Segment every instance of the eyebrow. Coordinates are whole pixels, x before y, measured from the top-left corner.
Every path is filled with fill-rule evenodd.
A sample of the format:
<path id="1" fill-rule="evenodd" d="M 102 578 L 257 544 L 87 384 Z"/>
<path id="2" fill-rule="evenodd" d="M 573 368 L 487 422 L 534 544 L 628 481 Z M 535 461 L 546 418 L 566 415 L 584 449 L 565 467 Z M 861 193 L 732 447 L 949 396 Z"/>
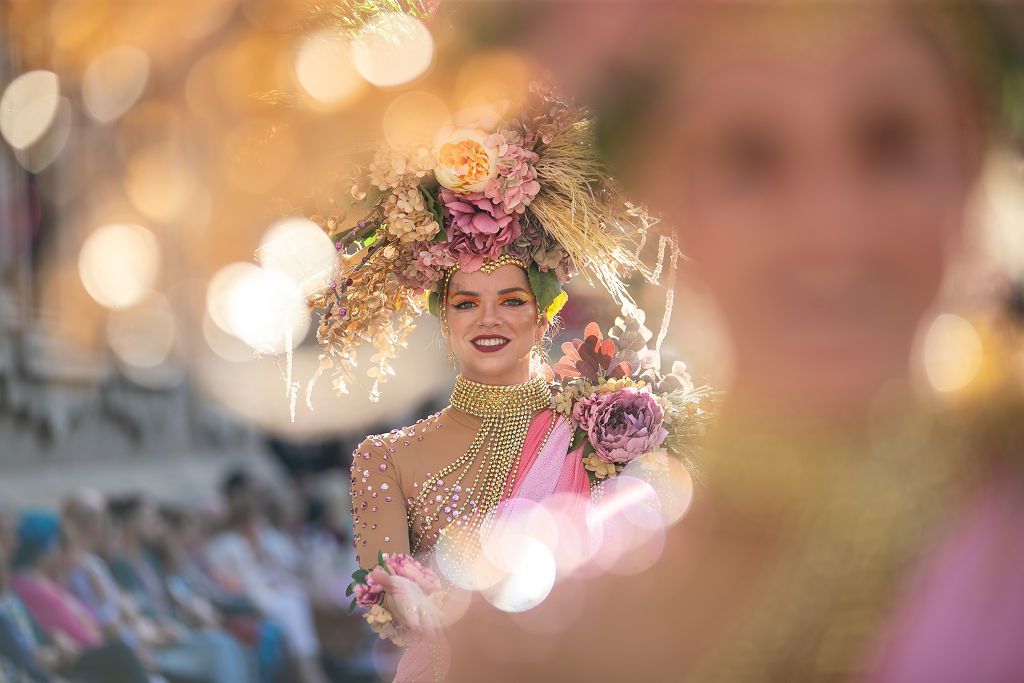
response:
<path id="1" fill-rule="evenodd" d="M 526 289 L 517 286 L 500 290 L 496 293 L 499 295 L 503 295 L 515 292 L 521 292 L 525 294 L 528 293 Z M 464 296 L 479 297 L 479 293 L 477 292 L 463 290 L 459 290 L 452 293 L 451 296 L 457 296 L 461 295 Z"/>

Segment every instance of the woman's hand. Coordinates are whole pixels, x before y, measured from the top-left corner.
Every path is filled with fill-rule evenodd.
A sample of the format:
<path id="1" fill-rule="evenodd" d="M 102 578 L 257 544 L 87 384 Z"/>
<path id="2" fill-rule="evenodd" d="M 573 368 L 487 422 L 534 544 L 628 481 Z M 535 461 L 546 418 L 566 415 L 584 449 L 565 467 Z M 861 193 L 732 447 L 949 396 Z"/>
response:
<path id="1" fill-rule="evenodd" d="M 431 597 L 416 583 L 406 578 L 390 574 L 381 567 L 377 567 L 370 572 L 371 577 L 386 590 L 385 601 L 391 604 L 386 605 L 400 624 L 418 632 L 431 639 L 436 637 L 441 629 L 441 613 Z"/>

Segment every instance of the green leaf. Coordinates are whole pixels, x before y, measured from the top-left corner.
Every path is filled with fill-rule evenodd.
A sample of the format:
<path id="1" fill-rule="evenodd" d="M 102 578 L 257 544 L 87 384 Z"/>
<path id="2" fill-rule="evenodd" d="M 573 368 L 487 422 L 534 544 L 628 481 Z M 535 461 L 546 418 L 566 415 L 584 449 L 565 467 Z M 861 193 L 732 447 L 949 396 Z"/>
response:
<path id="1" fill-rule="evenodd" d="M 373 232 L 366 237 L 361 240 L 360 243 L 363 247 L 368 247 L 374 244 L 377 240 L 381 232 L 386 226 L 386 224 L 381 224 L 378 229 Z"/>
<path id="2" fill-rule="evenodd" d="M 429 292 L 428 301 L 428 307 L 430 313 L 439 319 L 441 318 L 440 292 L 436 290 Z"/>
<path id="3" fill-rule="evenodd" d="M 386 565 L 382 550 L 378 550 L 378 556 L 377 560 L 379 566 L 386 568 Z"/>
<path id="4" fill-rule="evenodd" d="M 350 604 L 347 610 L 347 616 L 351 616 L 355 610 L 356 606 L 356 601 L 357 600 L 353 599 Z"/>
<path id="5" fill-rule="evenodd" d="M 346 589 L 345 593 L 346 597 L 350 596 L 354 593 L 353 586 L 355 584 L 350 584 Z"/>
<path id="6" fill-rule="evenodd" d="M 365 582 L 365 578 L 368 573 L 367 569 L 360 569 L 352 574 L 352 577 L 355 582 L 361 583 Z"/>
<path id="7" fill-rule="evenodd" d="M 554 271 L 541 272 L 535 263 L 531 265 L 527 273 L 530 286 L 538 302 L 539 309 L 544 312 L 558 296 L 562 292 L 562 288 Z"/>
<path id="8" fill-rule="evenodd" d="M 570 452 L 576 450 L 587 437 L 586 431 L 581 429 L 577 429 L 574 433 L 570 448 Z"/>
<path id="9" fill-rule="evenodd" d="M 432 191 L 426 188 L 421 185 L 419 189 L 424 199 L 426 207 L 440 228 L 430 240 L 435 243 L 444 242 L 447 238 L 444 228 L 444 223 L 443 208 Z"/>

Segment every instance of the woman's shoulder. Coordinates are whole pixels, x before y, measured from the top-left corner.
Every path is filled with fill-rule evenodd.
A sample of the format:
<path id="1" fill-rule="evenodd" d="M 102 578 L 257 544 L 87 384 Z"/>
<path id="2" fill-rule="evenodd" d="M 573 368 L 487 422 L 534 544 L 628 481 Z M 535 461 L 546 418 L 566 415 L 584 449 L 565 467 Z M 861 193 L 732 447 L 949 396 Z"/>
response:
<path id="1" fill-rule="evenodd" d="M 386 456 L 395 452 L 397 446 L 402 445 L 408 446 L 415 440 L 420 440 L 431 429 L 439 427 L 444 411 L 439 411 L 410 425 L 394 429 L 388 432 L 367 436 L 355 449 L 354 455 L 362 457 L 379 455 Z"/>

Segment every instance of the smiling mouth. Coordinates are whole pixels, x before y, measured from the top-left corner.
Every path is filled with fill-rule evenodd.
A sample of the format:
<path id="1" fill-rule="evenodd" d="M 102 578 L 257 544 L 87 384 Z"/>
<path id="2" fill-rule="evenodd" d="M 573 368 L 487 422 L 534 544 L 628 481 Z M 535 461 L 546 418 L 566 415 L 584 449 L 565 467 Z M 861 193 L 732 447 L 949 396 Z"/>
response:
<path id="1" fill-rule="evenodd" d="M 489 353 L 495 352 L 501 350 L 511 341 L 507 338 L 499 336 L 479 336 L 470 341 L 476 349 L 482 352 Z"/>

